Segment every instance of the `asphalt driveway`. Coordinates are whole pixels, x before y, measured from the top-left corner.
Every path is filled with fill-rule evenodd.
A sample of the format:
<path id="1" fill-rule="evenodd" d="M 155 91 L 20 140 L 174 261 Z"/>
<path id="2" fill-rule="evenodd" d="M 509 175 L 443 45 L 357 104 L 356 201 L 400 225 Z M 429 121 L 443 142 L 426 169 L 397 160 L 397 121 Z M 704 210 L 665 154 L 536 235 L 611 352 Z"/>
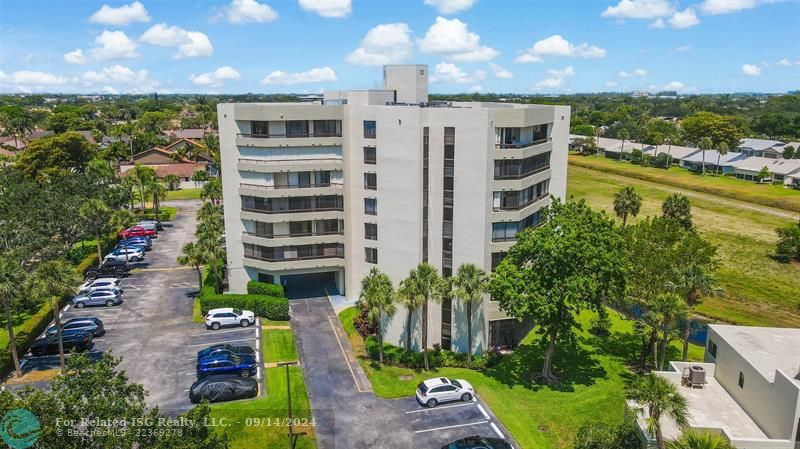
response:
<path id="1" fill-rule="evenodd" d="M 469 436 L 503 437 L 517 447 L 506 430 L 479 396 L 471 402 L 443 404 L 431 410 L 420 406 L 409 391 L 410 397 L 392 400 L 379 398 L 374 395 L 370 383 L 353 354 L 340 322 L 327 298 L 314 298 L 289 301 L 292 327 L 316 424 L 317 446 L 322 449 L 345 448 L 351 449 L 386 448 L 439 448 L 452 441 Z"/>

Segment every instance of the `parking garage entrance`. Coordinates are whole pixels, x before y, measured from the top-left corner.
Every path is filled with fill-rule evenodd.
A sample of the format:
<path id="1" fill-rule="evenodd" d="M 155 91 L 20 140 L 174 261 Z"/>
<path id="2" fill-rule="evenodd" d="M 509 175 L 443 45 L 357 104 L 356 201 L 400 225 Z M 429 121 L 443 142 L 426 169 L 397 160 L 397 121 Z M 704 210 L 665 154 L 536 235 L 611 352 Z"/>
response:
<path id="1" fill-rule="evenodd" d="M 328 272 L 288 275 L 282 275 L 279 280 L 284 287 L 288 299 L 298 299 L 320 297 L 324 297 L 327 295 L 338 295 L 339 293 L 336 284 L 336 272 Z"/>

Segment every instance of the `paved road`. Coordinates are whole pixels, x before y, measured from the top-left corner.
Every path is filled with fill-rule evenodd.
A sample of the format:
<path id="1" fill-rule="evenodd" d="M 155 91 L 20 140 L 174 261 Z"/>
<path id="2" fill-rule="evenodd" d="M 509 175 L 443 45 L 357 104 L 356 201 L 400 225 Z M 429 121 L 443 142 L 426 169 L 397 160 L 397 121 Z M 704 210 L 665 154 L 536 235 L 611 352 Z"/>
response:
<path id="1" fill-rule="evenodd" d="M 445 404 L 433 409 L 422 408 L 413 397 L 390 400 L 377 398 L 353 354 L 345 333 L 327 298 L 315 298 L 290 301 L 292 327 L 316 424 L 317 446 L 322 449 L 340 448 L 344 449 L 395 448 L 439 448 L 451 441 L 476 434 L 489 437 L 503 436 L 510 440 L 509 435 L 489 409 L 479 398 L 473 402 Z"/>

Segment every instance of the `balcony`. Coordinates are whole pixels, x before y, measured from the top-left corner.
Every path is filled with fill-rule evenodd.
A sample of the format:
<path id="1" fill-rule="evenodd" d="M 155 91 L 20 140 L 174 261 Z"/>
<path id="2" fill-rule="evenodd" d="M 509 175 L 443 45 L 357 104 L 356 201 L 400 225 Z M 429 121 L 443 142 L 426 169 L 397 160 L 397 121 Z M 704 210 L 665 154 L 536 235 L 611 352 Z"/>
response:
<path id="1" fill-rule="evenodd" d="M 528 142 L 499 143 L 495 145 L 495 149 L 521 149 L 543 144 L 546 143 L 551 142 L 552 138 L 548 137 Z"/>
<path id="2" fill-rule="evenodd" d="M 495 149 L 493 153 L 493 158 L 497 160 L 508 159 L 523 159 L 553 150 L 553 145 L 552 138 L 536 140 L 524 143 L 515 142 L 513 143 L 505 143 L 495 144 Z"/>
<path id="3" fill-rule="evenodd" d="M 303 159 L 281 160 L 270 160 L 246 158 L 240 158 L 238 161 L 238 170 L 244 172 L 273 173 L 300 171 L 343 171 L 343 162 L 342 158 L 315 158 Z"/>
<path id="4" fill-rule="evenodd" d="M 491 214 L 491 218 L 493 222 L 506 222 L 511 221 L 518 222 L 523 220 L 535 212 L 550 204 L 550 195 L 549 193 L 535 199 L 535 200 L 517 209 L 505 208 L 494 208 Z M 508 241 L 510 240 L 494 240 L 492 241 L 501 242 Z"/>
<path id="5" fill-rule="evenodd" d="M 243 232 L 242 242 L 260 245 L 271 246 L 306 245 L 317 244 L 344 243 L 344 235 L 343 231 L 319 231 L 317 232 L 269 234 L 250 232 Z"/>
<path id="6" fill-rule="evenodd" d="M 328 146 L 342 146 L 343 140 L 341 133 L 301 133 L 279 134 L 260 134 L 238 133 L 236 136 L 236 145 L 246 147 L 262 147 L 266 148 L 275 147 L 305 147 Z"/>
<path id="7" fill-rule="evenodd" d="M 549 196 L 549 192 L 545 192 L 545 193 L 537 197 L 532 199 L 525 203 L 519 204 L 515 206 L 507 206 L 505 207 L 501 206 L 493 208 L 493 212 L 497 212 L 518 211 L 523 210 L 528 207 L 532 205 Z"/>
<path id="8" fill-rule="evenodd" d="M 288 197 L 300 195 L 305 196 L 338 195 L 342 194 L 343 187 L 343 183 L 339 182 L 332 183 L 314 184 L 284 184 L 268 185 L 240 183 L 240 194 L 264 198 Z M 296 190 L 297 194 L 293 195 L 289 193 Z"/>
<path id="9" fill-rule="evenodd" d="M 498 174 L 494 175 L 494 180 L 519 180 L 550 169 L 550 165 L 548 163 L 547 165 L 540 167 L 534 169 L 523 173 L 513 174 Z"/>
<path id="10" fill-rule="evenodd" d="M 300 269 L 326 267 L 344 267 L 344 244 L 303 246 L 296 246 L 285 248 L 275 248 L 256 247 L 245 243 L 244 263 L 247 265 L 268 270 Z M 264 255 L 265 250 L 270 255 Z"/>

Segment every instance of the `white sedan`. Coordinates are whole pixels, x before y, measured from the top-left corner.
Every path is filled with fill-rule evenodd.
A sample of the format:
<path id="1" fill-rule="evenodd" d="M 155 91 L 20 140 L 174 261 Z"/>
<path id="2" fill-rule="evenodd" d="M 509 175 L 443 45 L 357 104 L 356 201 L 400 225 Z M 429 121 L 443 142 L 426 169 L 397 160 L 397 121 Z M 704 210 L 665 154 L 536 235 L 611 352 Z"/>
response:
<path id="1" fill-rule="evenodd" d="M 475 393 L 471 384 L 464 380 L 458 379 L 451 379 L 443 377 L 427 379 L 419 384 L 416 391 L 416 397 L 419 403 L 431 408 L 443 402 L 458 401 L 462 401 L 466 402 L 471 401 Z"/>

